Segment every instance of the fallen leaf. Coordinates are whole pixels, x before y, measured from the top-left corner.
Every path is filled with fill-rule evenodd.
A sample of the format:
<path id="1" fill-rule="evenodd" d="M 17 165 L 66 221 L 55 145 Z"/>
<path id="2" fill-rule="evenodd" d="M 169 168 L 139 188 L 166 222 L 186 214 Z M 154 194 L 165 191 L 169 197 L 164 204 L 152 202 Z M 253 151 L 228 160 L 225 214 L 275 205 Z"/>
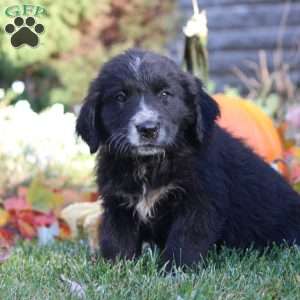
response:
<path id="1" fill-rule="evenodd" d="M 37 233 L 35 227 L 31 224 L 27 222 L 22 219 L 17 219 L 17 226 L 20 233 L 24 238 L 31 239 L 35 237 L 36 237 Z"/>
<path id="2" fill-rule="evenodd" d="M 59 233 L 58 238 L 63 240 L 70 239 L 71 237 L 71 232 L 70 228 L 64 220 L 60 219 L 59 220 Z"/>
<path id="3" fill-rule="evenodd" d="M 53 204 L 53 209 L 58 207 L 62 205 L 64 202 L 64 198 L 62 194 L 57 192 L 53 192 L 53 200 L 52 198 Z"/>
<path id="4" fill-rule="evenodd" d="M 5 200 L 3 205 L 6 211 L 17 211 L 31 209 L 31 208 L 30 204 L 26 201 L 24 197 L 10 197 Z"/>
<path id="5" fill-rule="evenodd" d="M 12 247 L 4 244 L 2 244 L 2 241 L 0 237 L 0 263 L 3 263 L 11 256 L 12 252 Z"/>
<path id="6" fill-rule="evenodd" d="M 68 206 L 61 211 L 61 216 L 60 216 L 69 226 L 70 227 L 72 236 L 75 237 L 78 235 L 78 228 L 83 226 L 86 217 L 92 214 L 98 213 L 102 214 L 101 200 L 94 202 L 87 202 L 75 203 Z"/>
<path id="7" fill-rule="evenodd" d="M 98 192 L 87 192 L 89 193 L 84 193 L 83 196 L 84 201 L 93 202 L 97 201 L 99 199 L 100 195 Z"/>
<path id="8" fill-rule="evenodd" d="M 0 227 L 1 227 L 5 226 L 8 222 L 10 218 L 10 214 L 5 210 L 1 208 L 0 209 Z"/>
<path id="9" fill-rule="evenodd" d="M 0 240 L 2 244 L 6 243 L 5 244 L 10 246 L 14 244 L 14 233 L 10 230 L 6 228 L 0 228 Z"/>
<path id="10" fill-rule="evenodd" d="M 0 263 L 2 263 L 6 261 L 11 255 L 12 254 L 12 250 L 14 243 L 14 237 L 12 232 L 7 229 L 3 228 L 0 228 Z"/>
<path id="11" fill-rule="evenodd" d="M 51 211 L 55 208 L 63 203 L 63 196 L 58 193 L 56 193 L 51 190 L 42 183 L 42 181 L 37 178 L 36 178 L 31 182 L 27 195 L 28 202 L 32 205 L 32 209 L 38 211 L 42 212 L 47 213 Z"/>
<path id="12" fill-rule="evenodd" d="M 99 251 L 99 231 L 102 220 L 102 212 L 100 209 L 88 215 L 87 216 L 84 221 L 83 226 L 84 231 L 87 233 L 88 237 L 89 244 L 91 252 L 93 253 L 97 252 L 98 249 Z"/>
<path id="13" fill-rule="evenodd" d="M 83 286 L 78 283 L 67 278 L 62 274 L 61 273 L 60 278 L 62 282 L 67 284 L 70 292 L 72 296 L 75 296 L 82 299 L 86 297 L 85 290 Z"/>
<path id="14" fill-rule="evenodd" d="M 56 222 L 56 220 L 55 216 L 51 213 L 46 214 L 35 212 L 34 211 L 33 219 L 34 225 L 37 226 L 50 226 Z"/>

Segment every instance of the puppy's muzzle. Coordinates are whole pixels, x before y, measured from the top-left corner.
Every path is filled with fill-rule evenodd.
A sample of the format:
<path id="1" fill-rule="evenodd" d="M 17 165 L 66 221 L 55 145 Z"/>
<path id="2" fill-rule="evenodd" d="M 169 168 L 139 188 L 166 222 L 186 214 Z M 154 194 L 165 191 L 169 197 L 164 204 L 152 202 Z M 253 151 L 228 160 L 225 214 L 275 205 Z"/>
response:
<path id="1" fill-rule="evenodd" d="M 149 121 L 145 121 L 144 123 L 138 124 L 135 125 L 138 133 L 140 137 L 141 138 L 145 141 L 147 141 L 152 142 L 156 140 L 159 134 L 159 132 L 160 124 L 157 122 Z"/>

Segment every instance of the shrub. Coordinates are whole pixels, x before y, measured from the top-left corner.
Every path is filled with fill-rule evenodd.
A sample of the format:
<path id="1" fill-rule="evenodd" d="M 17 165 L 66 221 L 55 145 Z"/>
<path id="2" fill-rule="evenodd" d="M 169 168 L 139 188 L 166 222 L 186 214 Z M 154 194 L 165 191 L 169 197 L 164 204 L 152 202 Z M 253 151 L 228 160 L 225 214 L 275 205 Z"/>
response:
<path id="1" fill-rule="evenodd" d="M 9 38 L 4 31 L 0 31 L 0 87 L 7 88 L 15 79 L 24 81 L 26 85 L 27 97 L 35 110 L 39 111 L 46 106 L 58 102 L 62 102 L 69 108 L 80 101 L 85 93 L 89 82 L 95 75 L 99 66 L 113 55 L 131 46 L 143 46 L 152 49 L 161 49 L 172 27 L 172 21 L 169 16 L 172 6 L 172 0 L 163 1 L 155 0 L 151 1 L 141 0 L 104 0 L 98 1 L 86 0 L 70 1 L 60 0 L 54 1 L 41 0 L 32 2 L 47 9 L 48 16 L 40 16 L 37 20 L 45 26 L 45 32 L 40 36 L 41 42 L 37 48 L 32 48 L 25 46 L 15 49 L 10 45 Z M 0 19 L 0 27 L 2 28 L 14 19 L 6 16 Z M 2 11 L 13 3 L 9 0 L 2 0 L 0 6 Z M 16 0 L 13 4 L 22 4 L 22 0 Z"/>
<path id="2" fill-rule="evenodd" d="M 75 186 L 79 187 L 83 185 L 87 188 L 93 184 L 93 174 L 94 160 L 91 156 L 88 148 L 82 141 L 77 139 L 75 135 L 75 124 L 76 118 L 74 114 L 70 113 L 64 113 L 64 107 L 60 104 L 56 104 L 39 114 L 32 110 L 28 102 L 23 100 L 13 106 L 9 106 L 0 109 L 0 130 L 2 138 L 0 140 L 0 186 L 3 190 L 0 189 L 0 194 L 3 194 L 21 183 L 28 182 L 38 174 L 43 174 L 47 179 L 56 181 L 55 187 L 60 188 L 64 186 L 74 187 Z"/>

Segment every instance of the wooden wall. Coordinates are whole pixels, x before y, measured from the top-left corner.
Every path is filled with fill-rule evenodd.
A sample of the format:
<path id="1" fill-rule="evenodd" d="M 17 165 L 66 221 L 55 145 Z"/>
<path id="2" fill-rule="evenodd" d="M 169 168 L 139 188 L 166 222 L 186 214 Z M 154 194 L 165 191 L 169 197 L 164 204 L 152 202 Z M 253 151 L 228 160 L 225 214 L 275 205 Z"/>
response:
<path id="1" fill-rule="evenodd" d="M 274 51 L 277 47 L 280 34 L 282 34 L 282 44 L 284 56 L 284 61 L 290 64 L 290 74 L 295 83 L 300 84 L 300 0 L 289 1 L 281 0 L 198 0 L 200 6 L 206 9 L 208 17 L 209 37 L 208 47 L 209 51 L 210 74 L 212 79 L 216 82 L 218 89 L 222 89 L 224 85 L 241 86 L 240 81 L 232 71 L 235 66 L 251 75 L 251 72 L 244 62 L 249 60 L 258 62 L 258 51 L 262 49 L 267 51 L 269 64 L 272 68 L 273 62 L 273 55 Z M 179 10 L 183 15 L 185 19 L 192 15 L 192 7 L 191 0 L 178 0 Z M 280 25 L 286 12 L 288 12 L 284 28 Z"/>

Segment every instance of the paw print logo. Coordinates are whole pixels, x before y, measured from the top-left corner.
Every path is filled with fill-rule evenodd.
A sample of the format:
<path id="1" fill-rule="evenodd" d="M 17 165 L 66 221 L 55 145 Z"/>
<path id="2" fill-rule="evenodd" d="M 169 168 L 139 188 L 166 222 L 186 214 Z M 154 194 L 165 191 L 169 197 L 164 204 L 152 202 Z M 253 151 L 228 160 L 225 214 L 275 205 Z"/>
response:
<path id="1" fill-rule="evenodd" d="M 39 42 L 39 38 L 38 35 L 44 32 L 44 26 L 41 24 L 34 24 L 36 23 L 34 18 L 32 17 L 27 17 L 24 24 L 24 19 L 21 17 L 16 17 L 14 20 L 14 24 L 6 24 L 5 29 L 6 33 L 11 34 L 11 43 L 13 47 L 18 47 L 23 45 L 26 44 L 29 46 L 33 47 L 37 46 Z"/>

